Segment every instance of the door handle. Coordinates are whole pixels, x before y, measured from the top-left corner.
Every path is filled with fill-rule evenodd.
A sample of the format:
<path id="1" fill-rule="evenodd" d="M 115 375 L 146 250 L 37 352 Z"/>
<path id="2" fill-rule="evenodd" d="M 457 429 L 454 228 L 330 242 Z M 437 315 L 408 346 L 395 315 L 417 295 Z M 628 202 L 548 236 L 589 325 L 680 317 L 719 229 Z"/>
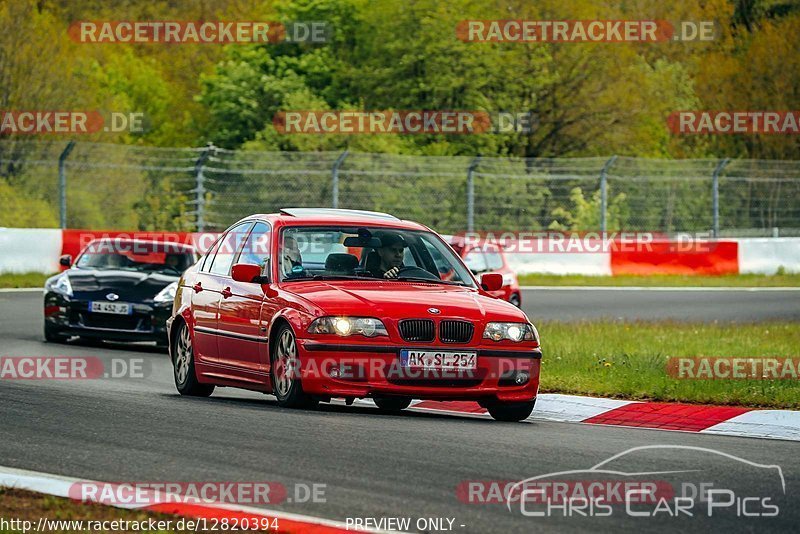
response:
<path id="1" fill-rule="evenodd" d="M 193 290 L 197 293 L 201 292 L 203 290 L 202 286 L 200 282 L 198 282 L 193 286 Z"/>
<path id="2" fill-rule="evenodd" d="M 231 287 L 225 287 L 221 292 L 223 298 L 228 298 L 232 296 L 232 292 L 230 288 Z"/>

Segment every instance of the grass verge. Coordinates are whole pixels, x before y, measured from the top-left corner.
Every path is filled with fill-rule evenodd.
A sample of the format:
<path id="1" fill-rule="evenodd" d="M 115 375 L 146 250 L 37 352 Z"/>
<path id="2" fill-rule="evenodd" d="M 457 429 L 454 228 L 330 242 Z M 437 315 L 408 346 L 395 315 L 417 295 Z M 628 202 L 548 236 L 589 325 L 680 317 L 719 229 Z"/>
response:
<path id="1" fill-rule="evenodd" d="M 692 380 L 671 378 L 667 373 L 666 367 L 669 357 L 763 357 L 800 358 L 800 325 L 786 322 L 766 322 L 754 324 L 703 324 L 668 322 L 631 322 L 594 321 L 590 322 L 537 324 L 542 339 L 544 354 L 541 375 L 541 392 L 547 392 L 648 400 L 800 409 L 800 379 L 771 380 L 723 379 L 711 380 Z"/>
<path id="2" fill-rule="evenodd" d="M 640 276 L 632 275 L 609 276 L 563 275 L 529 274 L 519 275 L 519 285 L 546 286 L 636 286 L 659 287 L 800 287 L 800 274 L 755 275 L 757 274 L 705 276 L 661 275 Z"/>
<path id="3" fill-rule="evenodd" d="M 54 274 L 45 274 L 33 272 L 28 273 L 8 273 L 0 274 L 0 288 L 22 288 L 43 287 L 46 279 Z"/>

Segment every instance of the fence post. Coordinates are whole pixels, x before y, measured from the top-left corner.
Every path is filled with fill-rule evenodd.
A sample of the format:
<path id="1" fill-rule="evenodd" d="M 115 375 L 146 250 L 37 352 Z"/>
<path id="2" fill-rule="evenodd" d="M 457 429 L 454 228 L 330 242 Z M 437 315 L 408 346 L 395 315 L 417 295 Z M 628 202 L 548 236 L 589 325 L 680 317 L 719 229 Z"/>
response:
<path id="1" fill-rule="evenodd" d="M 60 155 L 58 163 L 59 195 L 60 217 L 60 229 L 67 229 L 67 212 L 66 189 L 66 181 L 65 162 L 75 145 L 75 141 L 69 141 L 67 145 Z"/>
<path id="2" fill-rule="evenodd" d="M 216 148 L 210 141 L 207 146 L 202 152 L 195 165 L 195 173 L 196 185 L 195 189 L 196 217 L 196 232 L 205 232 L 205 194 L 206 192 L 204 182 L 204 165 Z"/>
<path id="3" fill-rule="evenodd" d="M 725 158 L 718 164 L 713 172 L 712 179 L 712 229 L 713 237 L 715 238 L 719 237 L 720 228 L 719 227 L 719 175 L 730 160 L 730 158 Z"/>
<path id="4" fill-rule="evenodd" d="M 473 159 L 468 168 L 467 177 L 467 232 L 474 232 L 474 172 L 480 162 L 481 156 L 479 155 Z"/>
<path id="5" fill-rule="evenodd" d="M 604 237 L 607 230 L 607 183 L 608 171 L 617 159 L 617 155 L 613 155 L 604 165 L 601 171 L 600 180 L 601 203 L 600 204 L 600 229 Z"/>
<path id="6" fill-rule="evenodd" d="M 334 164 L 332 170 L 332 207 L 337 210 L 339 203 L 339 171 L 340 167 L 349 153 L 349 150 L 345 150 L 337 159 Z"/>

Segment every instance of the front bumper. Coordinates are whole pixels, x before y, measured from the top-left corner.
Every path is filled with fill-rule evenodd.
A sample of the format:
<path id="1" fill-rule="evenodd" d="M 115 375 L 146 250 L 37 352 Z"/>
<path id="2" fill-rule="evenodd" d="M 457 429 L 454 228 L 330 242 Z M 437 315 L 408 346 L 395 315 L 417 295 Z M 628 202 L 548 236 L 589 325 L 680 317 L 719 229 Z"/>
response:
<path id="1" fill-rule="evenodd" d="M 157 303 L 153 302 L 131 303 L 134 309 L 130 315 L 118 315 L 89 312 L 89 299 L 73 298 L 53 292 L 46 292 L 44 298 L 44 313 L 45 325 L 52 333 L 118 341 L 154 341 L 165 344 L 167 339 L 166 322 L 172 311 L 172 302 Z"/>
<path id="2" fill-rule="evenodd" d="M 533 400 L 538 392 L 541 357 L 541 350 L 537 348 L 502 347 L 424 346 L 385 344 L 343 344 L 300 339 L 300 375 L 304 392 L 321 397 L 339 397 L 404 396 L 420 399 L 455 400 L 479 400 L 509 402 L 524 402 Z M 412 370 L 400 366 L 400 349 L 477 352 L 477 368 L 473 370 L 452 371 Z M 528 377 L 524 383 L 517 383 L 516 378 L 521 374 Z"/>

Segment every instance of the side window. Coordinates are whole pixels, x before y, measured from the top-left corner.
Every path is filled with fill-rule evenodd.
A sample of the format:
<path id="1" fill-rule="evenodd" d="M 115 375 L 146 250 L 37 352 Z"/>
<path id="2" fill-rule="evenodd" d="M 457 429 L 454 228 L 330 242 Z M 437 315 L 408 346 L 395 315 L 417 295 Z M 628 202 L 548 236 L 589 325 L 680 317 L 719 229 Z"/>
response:
<path id="1" fill-rule="evenodd" d="M 489 248 L 485 250 L 485 254 L 487 265 L 489 270 L 498 270 L 503 268 L 503 260 L 498 250 L 493 248 Z"/>
<path id="2" fill-rule="evenodd" d="M 488 269 L 483 252 L 479 249 L 471 249 L 464 258 L 464 262 L 469 269 L 474 273 L 479 273 L 487 271 Z"/>
<path id="3" fill-rule="evenodd" d="M 245 263 L 259 265 L 263 269 L 267 262 L 270 256 L 271 229 L 268 223 L 257 222 L 252 231 L 246 240 L 237 263 Z"/>
<path id="4" fill-rule="evenodd" d="M 234 259 L 250 228 L 254 224 L 251 222 L 245 222 L 233 228 L 221 239 L 215 256 L 209 272 L 213 274 L 225 276 L 229 274 Z"/>
<path id="5" fill-rule="evenodd" d="M 201 268 L 200 267 L 201 272 L 209 272 L 211 265 L 222 240 L 220 239 L 216 241 L 205 255 L 202 261 Z"/>

